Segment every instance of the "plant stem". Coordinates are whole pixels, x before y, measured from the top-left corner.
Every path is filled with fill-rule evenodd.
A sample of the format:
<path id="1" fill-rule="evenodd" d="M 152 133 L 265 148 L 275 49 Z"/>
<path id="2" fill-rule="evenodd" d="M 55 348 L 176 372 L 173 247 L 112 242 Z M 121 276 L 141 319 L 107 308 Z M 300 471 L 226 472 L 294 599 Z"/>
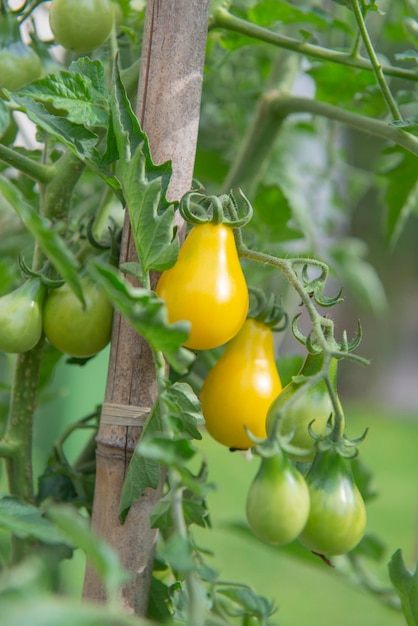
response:
<path id="1" fill-rule="evenodd" d="M 392 94 L 386 81 L 382 67 L 378 59 L 368 32 L 362 11 L 358 0 L 351 0 L 352 7 L 361 36 L 369 57 L 372 68 L 381 91 L 389 110 L 391 113 L 395 121 L 402 121 L 402 116 L 396 102 L 392 95 Z"/>
<path id="2" fill-rule="evenodd" d="M 289 96 L 284 94 L 276 93 L 276 98 L 271 98 L 270 102 L 277 115 L 280 120 L 285 116 L 294 113 L 309 113 L 337 121 L 363 132 L 395 143 L 417 156 L 418 156 L 418 138 L 412 134 L 379 120 L 344 110 L 339 107 L 308 98 Z"/>
<path id="3" fill-rule="evenodd" d="M 0 161 L 20 171 L 38 182 L 46 184 L 51 180 L 54 174 L 54 166 L 45 165 L 31 159 L 4 145 L 0 144 Z"/>
<path id="4" fill-rule="evenodd" d="M 273 45 L 328 62 L 331 62 L 369 71 L 373 71 L 373 67 L 371 63 L 368 59 L 361 57 L 354 57 L 349 53 L 340 52 L 305 42 L 279 34 L 232 15 L 225 8 L 219 8 L 215 10 L 210 24 L 211 28 L 224 28 Z M 418 82 L 418 73 L 414 71 L 398 67 L 383 65 L 381 68 L 385 75 Z"/>
<path id="5" fill-rule="evenodd" d="M 33 414 L 36 404 L 39 374 L 41 365 L 44 340 L 42 338 L 35 348 L 17 356 L 13 385 L 6 430 L 2 443 L 2 447 L 10 451 L 5 458 L 6 468 L 10 494 L 17 496 L 26 502 L 34 503 L 32 463 L 32 426 Z M 12 562 L 16 563 L 24 556 L 29 548 L 28 542 L 13 536 L 12 543 Z"/>

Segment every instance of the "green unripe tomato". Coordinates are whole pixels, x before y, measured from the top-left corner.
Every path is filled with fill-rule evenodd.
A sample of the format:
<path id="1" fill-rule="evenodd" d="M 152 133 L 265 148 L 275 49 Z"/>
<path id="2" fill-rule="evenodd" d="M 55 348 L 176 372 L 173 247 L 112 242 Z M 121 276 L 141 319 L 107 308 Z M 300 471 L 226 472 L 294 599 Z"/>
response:
<path id="1" fill-rule="evenodd" d="M 251 486 L 247 497 L 246 508 L 247 519 L 251 529 L 259 539 L 273 545 L 285 545 L 296 539 L 304 527 L 308 518 L 309 510 L 309 494 L 307 485 L 302 475 L 289 461 L 286 455 L 281 452 L 271 457 L 262 459 L 260 468 Z"/>
<path id="2" fill-rule="evenodd" d="M 85 309 L 77 297 L 67 284 L 50 292 L 46 299 L 44 307 L 43 323 L 44 333 L 51 344 L 59 350 L 71 356 L 82 358 L 86 358 L 94 355 L 104 348 L 110 340 L 113 314 L 113 309 L 104 291 L 86 277 L 81 280 L 86 305 Z"/>
<path id="3" fill-rule="evenodd" d="M 38 278 L 31 278 L 11 293 L 5 295 L 0 298 L 0 350 L 9 353 L 23 353 L 35 347 L 42 335 L 42 308 L 46 290 Z"/>
<path id="4" fill-rule="evenodd" d="M 40 59 L 34 50 L 21 41 L 15 41 L 5 47 L 0 49 L 0 88 L 4 88 L 13 91 L 18 89 L 27 83 L 41 77 L 42 73 L 42 64 Z"/>
<path id="5" fill-rule="evenodd" d="M 305 452 L 305 456 L 302 457 L 290 454 L 290 458 L 297 460 L 313 460 L 315 453 L 315 441 L 309 432 L 308 425 L 312 422 L 312 430 L 319 435 L 325 435 L 328 420 L 334 409 L 324 380 L 320 380 L 317 384 L 309 388 L 293 401 L 292 397 L 299 391 L 303 383 L 292 380 L 275 399 L 268 412 L 266 422 L 268 434 L 274 425 L 276 419 L 278 419 L 278 432 L 285 436 L 293 433 L 290 443 Z M 323 360 L 322 354 L 316 355 L 309 354 L 301 368 L 299 375 L 308 377 L 316 374 L 322 366 Z M 331 365 L 331 377 L 335 385 L 337 370 L 337 362 L 335 358 Z"/>
<path id="6" fill-rule="evenodd" d="M 0 144 L 7 146 L 13 144 L 16 138 L 19 128 L 12 114 L 9 121 L 7 125 L 0 134 Z"/>
<path id="7" fill-rule="evenodd" d="M 65 48 L 76 53 L 81 54 L 94 50 L 104 43 L 110 34 L 114 18 L 114 8 L 111 0 L 53 0 L 50 7 L 49 21 L 51 29 L 57 42 Z"/>
<path id="8" fill-rule="evenodd" d="M 349 461 L 331 449 L 318 453 L 306 477 L 311 501 L 309 516 L 306 525 L 298 539 L 311 551 L 329 556 L 343 555 L 353 549 L 360 541 L 363 536 L 366 525 L 366 510 L 364 502 L 353 478 Z"/>

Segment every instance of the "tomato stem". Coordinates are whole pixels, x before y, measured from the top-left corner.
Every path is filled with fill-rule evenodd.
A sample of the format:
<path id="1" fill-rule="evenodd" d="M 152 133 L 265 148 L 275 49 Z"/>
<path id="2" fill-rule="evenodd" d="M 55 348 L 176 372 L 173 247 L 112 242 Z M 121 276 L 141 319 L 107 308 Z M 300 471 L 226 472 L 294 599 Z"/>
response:
<path id="1" fill-rule="evenodd" d="M 383 97 L 389 110 L 395 121 L 402 121 L 402 116 L 385 78 L 381 63 L 380 63 L 375 51 L 369 35 L 363 13 L 358 0 L 351 0 L 351 4 L 363 43 L 365 47 L 370 60 L 370 63 Z"/>
<path id="2" fill-rule="evenodd" d="M 212 14 L 210 25 L 211 29 L 218 28 L 222 28 L 233 31 L 299 54 L 329 62 L 335 63 L 368 71 L 373 71 L 374 69 L 370 60 L 363 57 L 353 57 L 352 52 L 340 52 L 283 35 L 279 33 L 257 25 L 233 15 L 225 8 L 219 7 Z M 382 65 L 382 70 L 387 76 L 391 76 L 411 81 L 418 82 L 418 72 L 395 66 L 386 65 Z"/>

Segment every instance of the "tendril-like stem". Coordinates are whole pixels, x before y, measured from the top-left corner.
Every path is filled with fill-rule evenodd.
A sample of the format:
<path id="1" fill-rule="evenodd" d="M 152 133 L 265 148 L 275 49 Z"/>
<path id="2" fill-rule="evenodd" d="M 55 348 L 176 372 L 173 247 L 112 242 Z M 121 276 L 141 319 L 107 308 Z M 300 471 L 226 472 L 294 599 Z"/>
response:
<path id="1" fill-rule="evenodd" d="M 359 0 L 351 0 L 351 4 L 360 33 L 364 45 L 368 55 L 377 81 L 386 104 L 395 121 L 402 121 L 402 116 L 395 100 L 393 97 L 384 75 L 382 65 L 379 61 L 370 38 Z"/>

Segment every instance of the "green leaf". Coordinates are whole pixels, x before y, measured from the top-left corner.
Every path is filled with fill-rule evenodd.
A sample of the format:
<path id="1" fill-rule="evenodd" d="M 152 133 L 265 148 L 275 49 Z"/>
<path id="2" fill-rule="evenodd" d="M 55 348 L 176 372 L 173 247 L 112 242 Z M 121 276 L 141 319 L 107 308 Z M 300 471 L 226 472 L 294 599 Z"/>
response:
<path id="1" fill-rule="evenodd" d="M 44 512 L 33 506 L 22 502 L 17 497 L 4 494 L 0 494 L 0 527 L 8 530 L 15 536 L 22 539 L 27 538 L 34 538 L 45 543 L 57 544 L 59 543 L 74 546 L 73 542 L 53 523 L 44 517 Z"/>
<path id="2" fill-rule="evenodd" d="M 75 124 L 92 128 L 107 128 L 109 115 L 109 101 L 104 89 L 105 83 L 103 67 L 99 61 L 88 61 L 85 57 L 83 62 L 73 63 L 69 71 L 63 71 L 50 74 L 22 88 L 18 92 L 17 98 L 23 98 L 27 103 L 29 98 L 34 102 L 43 103 L 47 109 L 58 118 L 66 119 Z M 84 68 L 90 75 L 83 74 Z M 93 84 L 91 77 L 95 80 Z"/>
<path id="3" fill-rule="evenodd" d="M 48 518 L 52 520 L 61 530 L 72 544 L 82 549 L 86 555 L 88 560 L 94 568 L 96 572 L 104 582 L 109 597 L 115 598 L 119 588 L 129 577 L 128 573 L 120 566 L 117 553 L 112 549 L 100 538 L 91 531 L 89 523 L 87 519 L 77 512 L 74 508 L 67 505 L 53 505 L 47 509 Z"/>
<path id="4" fill-rule="evenodd" d="M 283 24 L 307 24 L 312 25 L 321 30 L 332 27 L 341 29 L 345 32 L 351 32 L 347 23 L 333 19 L 331 15 L 320 9 L 319 6 L 311 5 L 307 3 L 299 7 L 297 7 L 285 0 L 261 0 L 249 9 L 248 16 L 251 21 L 261 26 L 267 26 L 277 21 Z"/>
<path id="5" fill-rule="evenodd" d="M 387 167 L 383 169 L 382 174 L 387 184 L 383 196 L 383 200 L 387 208 L 386 227 L 386 238 L 389 245 L 394 246 L 403 230 L 407 220 L 410 215 L 416 208 L 418 200 L 418 171 L 416 163 L 416 157 L 408 152 L 399 152 L 399 150 L 394 149 L 387 152 L 390 156 L 395 155 L 396 159 L 394 165 L 393 162 Z"/>
<path id="6" fill-rule="evenodd" d="M 169 563 L 173 570 L 184 574 L 197 569 L 193 556 L 193 548 L 189 539 L 175 532 L 170 536 L 169 540 L 162 545 L 159 550 L 160 555 Z"/>
<path id="7" fill-rule="evenodd" d="M 177 372 L 184 373 L 196 356 L 181 346 L 187 340 L 189 322 L 177 322 L 169 325 L 165 303 L 157 297 L 155 293 L 149 290 L 141 288 L 136 288 L 122 278 L 112 266 L 105 264 L 97 259 L 93 259 L 88 266 L 89 271 L 106 292 L 109 298 L 130 323 L 148 342 L 155 351 L 162 351 L 170 364 Z"/>
<path id="8" fill-rule="evenodd" d="M 161 581 L 153 576 L 151 580 L 151 584 L 148 602 L 147 613 L 146 617 L 151 620 L 154 620 L 159 623 L 167 621 L 171 619 L 171 614 L 168 608 L 169 599 L 169 588 Z"/>
<path id="9" fill-rule="evenodd" d="M 403 559 L 402 552 L 399 548 L 392 556 L 388 566 L 390 578 L 400 598 L 403 612 L 407 622 L 408 626 L 418 626 L 418 567 L 412 573 L 406 566 Z"/>
<path id="10" fill-rule="evenodd" d="M 243 586 L 236 587 L 232 585 L 228 587 L 221 587 L 217 588 L 217 594 L 225 597 L 232 601 L 234 606 L 230 606 L 228 613 L 231 615 L 241 615 L 246 614 L 255 615 L 263 621 L 275 612 L 275 606 L 264 597 L 257 594 L 249 587 Z"/>
<path id="11" fill-rule="evenodd" d="M 160 210 L 166 203 L 164 198 L 163 181 L 162 177 L 152 178 L 146 167 L 146 161 L 142 149 L 138 148 L 132 158 L 122 170 L 122 186 L 128 207 L 130 219 L 138 257 L 143 271 L 147 272 L 152 269 L 158 271 L 162 271 L 172 266 L 177 258 L 179 245 L 178 240 L 175 236 L 174 223 L 174 207 L 170 206 Z"/>
<path id="12" fill-rule="evenodd" d="M 66 245 L 63 239 L 48 219 L 37 214 L 29 203 L 15 186 L 5 178 L 0 177 L 0 190 L 4 198 L 17 213 L 28 230 L 35 238 L 39 245 L 56 269 L 78 297 L 83 304 L 84 300 L 79 274 L 79 265 L 74 255 Z"/>
<path id="13" fill-rule="evenodd" d="M 176 427 L 176 433 L 191 437 L 199 440 L 203 437 L 197 427 L 204 424 L 204 419 L 201 410 L 200 402 L 193 390 L 187 383 L 181 382 L 175 382 L 164 391 L 160 399 L 165 404 L 170 421 L 175 423 Z"/>
<path id="14" fill-rule="evenodd" d="M 175 236 L 174 219 L 174 207 L 168 203 L 165 196 L 172 172 L 171 161 L 157 166 L 152 161 L 147 137 L 141 130 L 137 119 L 132 110 L 116 66 L 115 73 L 113 107 L 112 111 L 113 129 L 118 147 L 121 165 L 120 179 L 128 207 L 134 240 L 142 272 L 146 273 L 151 269 L 161 271 L 172 266 L 177 258 L 178 250 L 178 240 Z"/>
<path id="15" fill-rule="evenodd" d="M 32 122 L 36 124 L 67 146 L 83 161 L 87 160 L 93 163 L 99 163 L 99 154 L 96 148 L 99 139 L 98 135 L 82 125 L 49 111 L 51 110 L 45 103 L 35 101 L 30 95 L 21 95 L 15 92 L 11 96 Z"/>
<path id="16" fill-rule="evenodd" d="M 292 216 L 292 212 L 287 198 L 280 185 L 269 185 L 267 186 L 260 186 L 253 202 L 254 212 L 253 218 L 251 222 L 251 227 L 255 228 L 263 242 L 273 241 L 275 242 L 286 241 L 301 238 L 303 233 L 289 225 Z"/>
<path id="17" fill-rule="evenodd" d="M 158 461 L 163 465 L 172 466 L 176 466 L 183 469 L 185 463 L 189 460 L 196 454 L 196 450 L 192 447 L 189 441 L 182 438 L 172 438 L 168 435 L 162 434 L 151 438 L 147 438 L 141 441 L 138 446 L 139 452 L 148 458 Z"/>
<path id="18" fill-rule="evenodd" d="M 152 512 L 150 514 L 150 527 L 155 528 L 164 529 L 171 528 L 173 524 L 172 513 L 172 492 L 170 491 L 162 498 L 161 498 L 153 508 Z"/>

